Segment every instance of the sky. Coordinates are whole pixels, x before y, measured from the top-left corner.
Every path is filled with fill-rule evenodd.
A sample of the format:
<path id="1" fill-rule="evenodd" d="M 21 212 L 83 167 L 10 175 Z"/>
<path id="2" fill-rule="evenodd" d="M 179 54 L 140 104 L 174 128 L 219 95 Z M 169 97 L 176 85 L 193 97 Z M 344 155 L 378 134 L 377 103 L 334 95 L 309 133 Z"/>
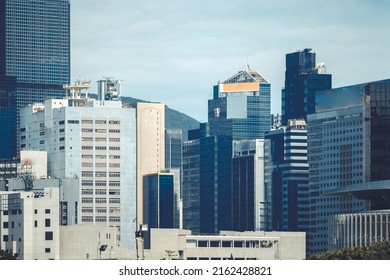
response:
<path id="1" fill-rule="evenodd" d="M 318 63 L 325 62 L 328 74 L 332 74 L 333 87 L 337 87 L 390 78 L 390 1 L 382 0 L 248 0 L 71 0 L 71 80 L 88 79 L 92 81 L 91 92 L 96 92 L 96 81 L 106 76 L 122 80 L 122 95 L 157 102 L 161 102 L 202 122 L 207 122 L 207 100 L 211 98 L 214 85 L 230 77 L 247 65 L 256 70 L 271 83 L 271 113 L 281 113 L 280 92 L 284 85 L 285 54 L 311 47 L 316 54 Z"/>

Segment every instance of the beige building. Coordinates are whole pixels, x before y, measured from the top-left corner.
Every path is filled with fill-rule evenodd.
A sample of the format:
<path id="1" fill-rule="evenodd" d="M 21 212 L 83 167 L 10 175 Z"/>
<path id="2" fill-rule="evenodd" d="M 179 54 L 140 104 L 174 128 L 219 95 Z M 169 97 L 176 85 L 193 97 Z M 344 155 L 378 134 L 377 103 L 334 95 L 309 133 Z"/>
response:
<path id="1" fill-rule="evenodd" d="M 145 251 L 145 258 L 154 260 L 165 259 L 206 260 L 222 260 L 226 259 L 243 260 L 301 260 L 306 258 L 305 236 L 305 232 L 243 232 L 221 231 L 219 235 L 191 235 L 191 231 L 187 230 L 173 229 L 151 229 L 151 250 Z"/>
<path id="2" fill-rule="evenodd" d="M 121 247 L 119 242 L 117 240 L 118 228 L 114 227 L 108 227 L 102 224 L 90 224 L 87 223 L 69 226 L 60 227 L 60 260 L 81 260 L 112 259 L 136 259 L 136 253 L 135 249 L 131 250 Z"/>
<path id="3" fill-rule="evenodd" d="M 140 102 L 136 104 L 137 134 L 137 224 L 143 224 L 143 175 L 154 173 L 156 173 L 165 168 L 165 105 L 158 103 L 142 103 Z"/>

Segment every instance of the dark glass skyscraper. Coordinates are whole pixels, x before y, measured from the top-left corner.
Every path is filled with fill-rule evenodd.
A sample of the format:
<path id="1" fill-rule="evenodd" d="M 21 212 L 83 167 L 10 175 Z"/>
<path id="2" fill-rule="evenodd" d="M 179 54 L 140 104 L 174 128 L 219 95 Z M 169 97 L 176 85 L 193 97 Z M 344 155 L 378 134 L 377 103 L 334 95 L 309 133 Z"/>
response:
<path id="1" fill-rule="evenodd" d="M 286 126 L 289 119 L 298 119 L 303 118 L 307 122 L 307 115 L 315 113 L 315 92 L 332 88 L 331 87 L 331 74 L 325 74 L 326 70 L 323 63 L 316 64 L 316 54 L 311 51 L 311 49 L 303 49 L 305 50 L 287 54 L 286 57 L 285 85 L 282 91 L 282 124 Z"/>
<path id="2" fill-rule="evenodd" d="M 10 158 L 16 156 L 18 152 L 19 118 L 19 109 L 33 102 L 42 102 L 49 97 L 58 98 L 65 95 L 63 84 L 69 84 L 70 78 L 70 5 L 69 0 L 37 0 L 33 1 L 11 0 L 2 0 L 0 6 L 0 124 L 3 129 L 4 146 L 0 150 L 0 158 Z M 12 101 L 7 100 L 12 97 Z"/>
<path id="3" fill-rule="evenodd" d="M 301 231 L 308 232 L 309 226 L 309 191 L 308 184 L 309 168 L 307 158 L 307 128 L 305 120 L 289 120 L 289 125 L 271 131 L 266 134 L 266 139 L 271 140 L 272 165 L 271 169 L 272 177 L 272 186 L 270 190 L 270 195 L 269 204 L 271 211 L 271 227 L 267 230 L 286 231 Z"/>

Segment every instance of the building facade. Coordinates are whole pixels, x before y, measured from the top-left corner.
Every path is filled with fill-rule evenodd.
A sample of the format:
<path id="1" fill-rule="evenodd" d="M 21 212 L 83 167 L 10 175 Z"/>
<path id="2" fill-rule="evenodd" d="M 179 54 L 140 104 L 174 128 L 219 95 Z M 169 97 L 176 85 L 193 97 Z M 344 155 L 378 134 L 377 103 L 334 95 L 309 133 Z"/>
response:
<path id="1" fill-rule="evenodd" d="M 266 206 L 269 207 L 271 214 L 271 220 L 268 230 L 287 231 L 302 231 L 307 232 L 309 228 L 309 187 L 308 182 L 309 168 L 307 158 L 307 126 L 305 120 L 290 120 L 286 126 L 271 131 L 266 134 L 266 139 L 270 139 L 271 145 L 272 162 L 270 166 L 272 179 L 272 186 L 269 190 L 269 195 Z"/>
<path id="2" fill-rule="evenodd" d="M 327 196 L 326 193 L 332 192 L 336 189 L 341 191 L 354 185 L 376 181 L 389 179 L 390 174 L 389 149 L 385 148 L 390 146 L 390 133 L 387 128 L 390 124 L 390 105 L 388 101 L 390 94 L 390 80 L 383 80 L 317 92 L 316 97 L 316 114 L 308 115 L 308 158 L 309 162 L 310 206 L 311 210 L 310 223 L 309 248 L 312 253 L 329 249 L 329 219 L 338 214 L 348 214 L 370 210 L 370 206 L 367 201 L 350 196 Z"/>
<path id="3" fill-rule="evenodd" d="M 270 152 L 270 141 L 262 139 L 248 140 L 233 141 L 232 176 L 232 226 L 233 230 L 242 232 L 247 231 L 265 231 L 267 226 L 269 210 L 266 208 L 267 196 L 267 192 L 271 187 L 271 179 L 266 166 L 269 166 L 271 157 Z"/>
<path id="4" fill-rule="evenodd" d="M 139 225 L 143 224 L 143 176 L 148 174 L 157 173 L 164 169 L 165 169 L 165 105 L 158 103 L 143 103 L 139 102 L 135 104 L 136 112 L 136 118 L 137 124 L 136 128 L 137 146 L 137 214 L 137 222 Z"/>
<path id="5" fill-rule="evenodd" d="M 76 189 L 82 201 L 75 205 L 67 205 L 70 209 L 74 208 L 77 214 L 67 221 L 69 225 L 81 223 L 99 223 L 120 228 L 120 239 L 123 247 L 135 248 L 135 241 L 133 235 L 136 229 L 136 113 L 134 108 L 122 108 L 121 101 L 111 101 L 93 100 L 85 98 L 70 98 L 64 99 L 58 99 L 46 100 L 45 104 L 36 104 L 24 108 L 21 113 L 21 149 L 31 149 L 46 150 L 48 154 L 48 173 L 50 177 L 67 178 L 79 178 L 79 184 Z"/>
<path id="6" fill-rule="evenodd" d="M 183 143 L 183 175 L 182 190 L 183 212 L 183 228 L 190 230 L 195 234 L 200 234 L 200 199 L 199 201 L 200 194 L 200 165 L 199 167 L 200 156 L 199 151 L 200 145 L 199 138 L 194 140 L 188 140 Z"/>
<path id="7" fill-rule="evenodd" d="M 19 110 L 29 104 L 36 102 L 43 102 L 47 97 L 58 98 L 65 96 L 64 84 L 69 84 L 70 80 L 70 5 L 69 0 L 43 0 L 31 1 L 5 0 L 0 2 L 0 114 L 0 125 L 5 129 L 3 141 L 5 148 L 0 150 L 0 158 L 11 158 L 17 156 L 19 147 Z"/>
<path id="8" fill-rule="evenodd" d="M 264 133 L 269 130 L 271 125 L 270 108 L 270 84 L 262 75 L 248 67 L 248 69 L 242 70 L 214 87 L 213 98 L 208 101 L 208 122 L 200 125 L 199 132 L 200 158 L 199 162 L 200 182 L 200 233 L 216 233 L 221 230 L 233 230 L 232 205 L 233 199 L 232 174 L 233 141 L 259 139 L 264 138 Z"/>
<path id="9" fill-rule="evenodd" d="M 316 64 L 316 54 L 310 49 L 305 49 L 302 51 L 295 52 L 286 55 L 285 85 L 282 91 L 282 125 L 287 125 L 289 119 L 302 119 L 307 120 L 307 115 L 315 112 L 315 92 L 321 90 L 331 89 L 331 75 L 326 73 L 326 69 L 323 63 Z"/>
<path id="10" fill-rule="evenodd" d="M 153 229 L 151 232 L 151 249 L 145 252 L 146 259 L 154 260 L 163 259 L 200 260 L 302 260 L 306 258 L 305 249 L 305 232 L 246 232 L 222 231 L 215 235 L 193 235 L 189 230 L 167 229 Z"/>
<path id="11" fill-rule="evenodd" d="M 271 126 L 270 99 L 271 84 L 260 74 L 256 70 L 248 69 L 249 70 L 242 70 L 214 87 L 213 98 L 208 101 L 208 119 L 210 135 L 227 136 L 231 136 L 233 140 L 258 139 L 264 137 L 264 133 L 269 130 Z"/>
<path id="12" fill-rule="evenodd" d="M 59 212 L 59 188 L 46 188 L 41 191 L 32 191 L 0 192 L 0 226 L 1 248 L 13 253 L 17 253 L 19 259 L 26 260 L 40 260 L 59 259 L 60 255 Z"/>

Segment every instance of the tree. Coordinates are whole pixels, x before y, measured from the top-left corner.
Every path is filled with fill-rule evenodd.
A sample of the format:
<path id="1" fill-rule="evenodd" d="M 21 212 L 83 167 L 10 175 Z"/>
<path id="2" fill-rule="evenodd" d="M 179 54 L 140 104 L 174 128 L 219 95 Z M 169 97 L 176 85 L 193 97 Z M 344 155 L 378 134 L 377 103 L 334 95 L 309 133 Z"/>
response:
<path id="1" fill-rule="evenodd" d="M 342 249 L 338 250 L 328 251 L 310 255 L 307 259 L 312 260 L 390 260 L 390 241 L 374 243 L 368 246 L 359 246 L 351 248 L 346 247 Z"/>
<path id="2" fill-rule="evenodd" d="M 0 260 L 17 260 L 18 254 L 9 253 L 8 251 L 2 250 L 0 248 Z"/>

